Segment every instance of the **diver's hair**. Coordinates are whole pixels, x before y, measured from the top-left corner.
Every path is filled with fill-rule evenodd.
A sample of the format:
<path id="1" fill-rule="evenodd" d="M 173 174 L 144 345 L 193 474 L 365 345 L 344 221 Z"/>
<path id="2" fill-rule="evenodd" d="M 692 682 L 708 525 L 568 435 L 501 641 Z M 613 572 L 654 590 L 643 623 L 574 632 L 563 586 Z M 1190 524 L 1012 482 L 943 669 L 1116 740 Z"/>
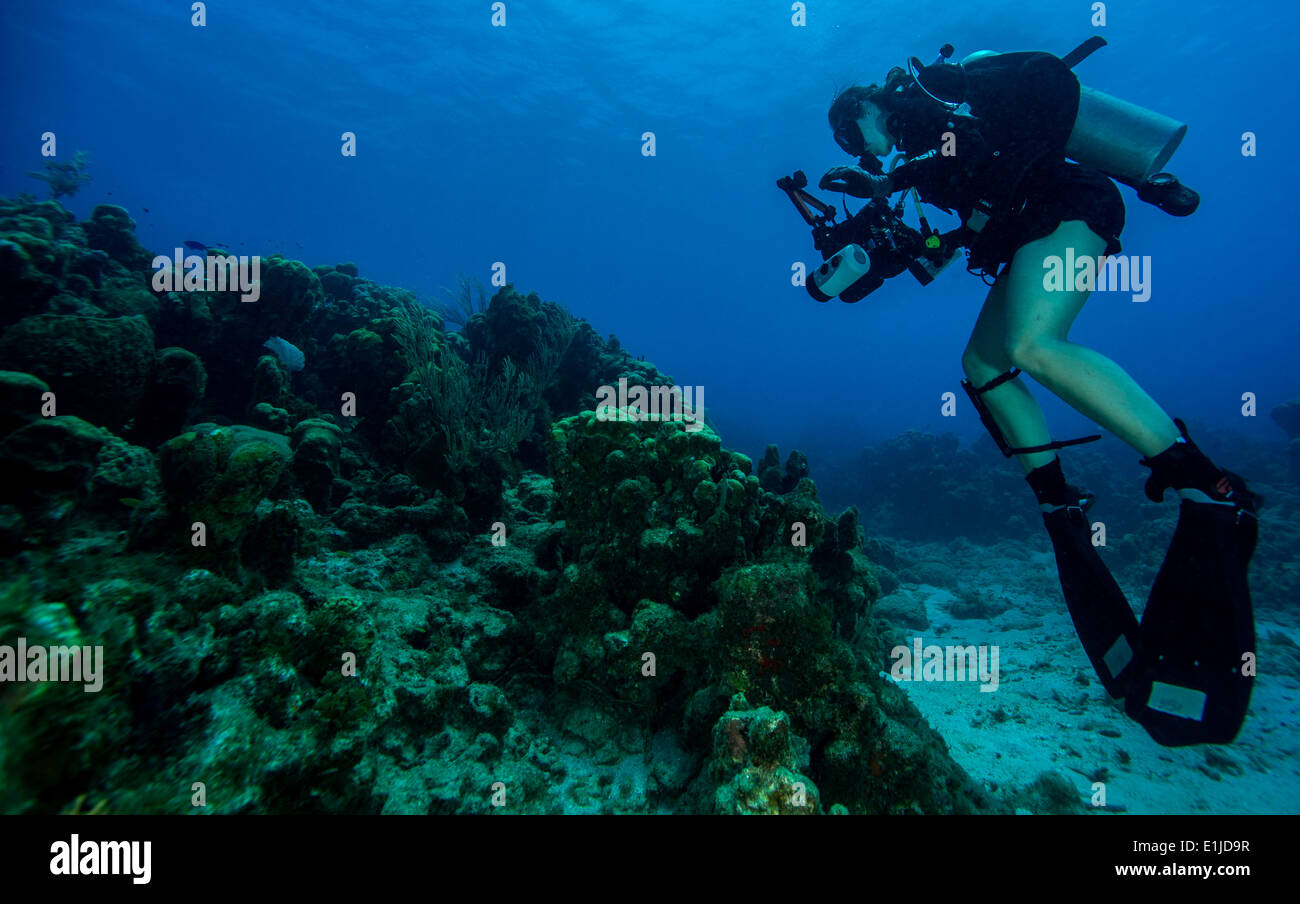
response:
<path id="1" fill-rule="evenodd" d="M 854 84 L 837 92 L 828 111 L 828 121 L 833 129 L 846 122 L 855 121 L 860 117 L 864 103 L 875 97 L 882 88 L 874 83 L 868 86 Z"/>
<path id="2" fill-rule="evenodd" d="M 910 78 L 906 70 L 895 66 L 888 72 L 883 86 L 873 83 L 866 86 L 855 84 L 837 91 L 828 113 L 828 121 L 833 128 L 847 121 L 852 121 L 860 118 L 863 105 L 868 102 L 884 107 L 880 102 L 882 98 L 894 91 L 901 81 Z"/>

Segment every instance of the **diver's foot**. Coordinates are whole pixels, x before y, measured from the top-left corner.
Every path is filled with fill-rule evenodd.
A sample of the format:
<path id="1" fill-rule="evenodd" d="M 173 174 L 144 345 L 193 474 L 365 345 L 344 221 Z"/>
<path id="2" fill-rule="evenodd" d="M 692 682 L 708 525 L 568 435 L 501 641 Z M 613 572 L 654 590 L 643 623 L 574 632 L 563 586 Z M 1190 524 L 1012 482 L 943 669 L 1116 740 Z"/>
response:
<path id="1" fill-rule="evenodd" d="M 1205 505 L 1232 506 L 1236 509 L 1238 524 L 1245 520 L 1256 521 L 1262 497 L 1250 489 L 1244 478 L 1234 472 L 1223 469 L 1212 484 L 1207 483 L 1201 486 L 1175 487 L 1176 492 L 1181 501 Z"/>
<path id="2" fill-rule="evenodd" d="M 1059 457 L 1048 464 L 1031 471 L 1026 475 L 1026 479 L 1034 493 L 1042 511 L 1048 513 L 1064 508 L 1077 508 L 1086 513 L 1096 501 L 1095 494 L 1066 483 Z"/>
<path id="3" fill-rule="evenodd" d="M 1182 184 L 1169 173 L 1157 173 L 1137 187 L 1137 192 L 1140 200 L 1154 205 L 1171 215 L 1179 217 L 1190 216 L 1199 207 L 1200 197 L 1198 193 Z"/>
<path id="4" fill-rule="evenodd" d="M 1048 502 L 1040 502 L 1040 510 L 1045 514 L 1065 509 L 1075 509 L 1086 515 L 1096 502 L 1097 496 L 1090 491 L 1076 487 L 1072 485 L 1067 485 L 1065 496 L 1058 501 Z"/>
<path id="5" fill-rule="evenodd" d="M 1097 498 L 1095 494 L 1088 490 L 1076 487 L 1072 485 L 1067 485 L 1070 502 L 1066 504 L 1079 508 L 1086 514 L 1095 504 Z"/>
<path id="6" fill-rule="evenodd" d="M 1168 448 L 1149 459 L 1141 459 L 1140 463 L 1150 468 L 1152 472 L 1145 485 L 1145 494 L 1154 502 L 1162 501 L 1166 490 L 1173 488 L 1184 501 L 1218 504 L 1230 504 L 1253 515 L 1258 509 L 1259 497 L 1249 489 L 1244 479 L 1239 474 L 1217 467 L 1189 437 L 1185 423 L 1179 419 L 1174 420 L 1181 434 L 1180 438 Z"/>
<path id="7" fill-rule="evenodd" d="M 1174 419 L 1182 435 L 1178 441 L 1151 459 L 1144 459 L 1140 462 L 1153 470 L 1145 488 L 1146 495 L 1155 502 L 1162 501 L 1166 489 L 1174 489 L 1182 502 L 1204 505 L 1233 507 L 1247 562 L 1256 546 L 1258 527 L 1258 510 L 1263 498 L 1250 489 L 1245 479 L 1235 472 L 1219 468 L 1191 441 L 1183 421 Z"/>

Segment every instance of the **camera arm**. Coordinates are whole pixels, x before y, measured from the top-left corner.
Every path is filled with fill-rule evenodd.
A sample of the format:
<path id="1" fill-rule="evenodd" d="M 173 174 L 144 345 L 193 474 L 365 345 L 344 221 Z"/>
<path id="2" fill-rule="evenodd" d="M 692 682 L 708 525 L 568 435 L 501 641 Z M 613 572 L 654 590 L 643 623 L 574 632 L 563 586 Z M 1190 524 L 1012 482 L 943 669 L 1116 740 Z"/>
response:
<path id="1" fill-rule="evenodd" d="M 803 171 L 797 170 L 792 176 L 784 177 L 777 180 L 777 187 L 785 192 L 807 224 L 814 227 L 828 227 L 833 225 L 837 214 L 836 208 L 832 205 L 822 201 L 806 191 L 807 179 Z M 815 216 L 809 208 L 817 210 L 820 214 Z"/>

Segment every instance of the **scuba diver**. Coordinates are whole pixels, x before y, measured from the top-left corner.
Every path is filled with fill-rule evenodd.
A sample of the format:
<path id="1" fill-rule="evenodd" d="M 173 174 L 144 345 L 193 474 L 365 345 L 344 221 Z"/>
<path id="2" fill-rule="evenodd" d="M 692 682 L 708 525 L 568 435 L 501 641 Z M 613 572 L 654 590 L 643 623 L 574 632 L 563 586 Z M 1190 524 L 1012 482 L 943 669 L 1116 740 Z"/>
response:
<path id="1" fill-rule="evenodd" d="M 1044 288 L 1048 260 L 1102 260 L 1119 252 L 1126 206 L 1111 176 L 1137 189 L 1139 198 L 1179 217 L 1194 212 L 1200 197 L 1160 169 L 1184 136 L 1186 125 L 1080 85 L 1072 67 L 1106 42 L 1094 37 L 1064 58 L 1041 52 L 975 53 L 954 65 L 949 44 L 929 67 L 912 57 L 907 70 L 893 68 L 882 85 L 852 86 L 836 96 L 828 115 L 836 143 L 859 163 L 833 167 L 819 187 L 869 200 L 872 212 L 833 226 L 835 210 L 806 194 L 802 172 L 779 183 L 804 214 L 827 261 L 807 284 L 815 298 L 854 301 L 905 268 L 925 284 L 962 246 L 968 251 L 968 270 L 993 281 L 962 357 L 965 391 L 1005 457 L 1016 457 L 1038 502 L 1056 554 L 1063 594 L 1082 643 L 1105 688 L 1162 745 L 1232 742 L 1246 716 L 1254 673 L 1254 621 L 1245 573 L 1257 539 L 1257 499 L 1240 476 L 1217 466 L 1191 439 L 1182 420 L 1173 419 L 1114 361 L 1067 338 L 1091 290 L 1069 274 L 1058 292 Z M 1056 450 L 1098 438 L 1052 441 L 1042 409 L 1019 376 L 1023 373 L 1138 451 L 1151 473 L 1144 492 L 1157 503 L 1172 489 L 1181 500 L 1178 525 L 1140 623 L 1093 545 L 1087 511 L 1094 497 L 1068 484 Z M 962 226 L 940 237 L 923 219 L 920 233 L 901 223 L 902 197 L 891 221 L 887 198 L 900 190 L 959 217 Z M 896 147 L 902 153 L 889 173 L 878 160 Z M 816 218 L 805 209 L 810 202 L 823 214 Z"/>

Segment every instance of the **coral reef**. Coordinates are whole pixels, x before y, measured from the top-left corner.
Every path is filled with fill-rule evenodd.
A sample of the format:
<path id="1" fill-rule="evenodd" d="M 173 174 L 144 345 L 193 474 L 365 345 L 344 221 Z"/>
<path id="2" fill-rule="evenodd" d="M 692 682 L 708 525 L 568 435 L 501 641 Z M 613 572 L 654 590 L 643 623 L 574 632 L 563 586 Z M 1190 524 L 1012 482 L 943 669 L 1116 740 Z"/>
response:
<path id="1" fill-rule="evenodd" d="M 475 314 L 487 311 L 488 303 L 482 283 L 463 274 L 458 275 L 455 289 L 442 288 L 443 299 L 433 303 L 433 308 L 441 317 L 444 322 L 463 327 Z"/>
<path id="2" fill-rule="evenodd" d="M 61 162 L 54 159 L 46 159 L 43 163 L 43 172 L 29 171 L 28 176 L 46 182 L 49 187 L 51 200 L 64 196 L 76 195 L 81 186 L 91 181 L 91 177 L 86 170 L 88 159 L 88 152 L 80 150 L 74 153 L 71 161 Z"/>
<path id="3" fill-rule="evenodd" d="M 805 455 L 769 449 L 756 468 L 707 425 L 640 418 L 636 409 L 596 409 L 598 388 L 619 382 L 671 387 L 672 380 L 555 305 L 505 285 L 485 305 L 469 300 L 460 332 L 405 290 L 374 284 L 349 263 L 313 267 L 277 256 L 262 261 L 262 301 L 245 305 L 233 291 L 154 292 L 147 281 L 150 260 L 125 209 L 101 205 L 82 223 L 52 202 L 0 201 L 0 290 L 6 301 L 0 352 L 0 462 L 11 479 L 0 497 L 0 638 L 101 645 L 107 665 L 103 691 L 69 700 L 57 686 L 0 705 L 0 791 L 4 812 L 80 811 L 84 800 L 114 812 L 190 812 L 193 782 L 203 782 L 208 810 L 223 813 L 776 813 L 1009 812 L 1012 803 L 972 783 L 898 687 L 884 678 L 872 614 L 889 546 L 864 540 L 857 509 L 826 513 Z M 292 373 L 262 346 L 273 335 L 303 352 Z M 58 412 L 41 410 L 51 392 Z"/>
<path id="4" fill-rule="evenodd" d="M 752 710 L 743 695 L 737 694 L 714 728 L 714 753 L 709 767 L 719 782 L 715 797 L 715 812 L 722 815 L 817 815 L 820 811 L 820 800 L 816 785 L 797 770 L 808 767 L 808 744 L 802 739 L 792 735 L 788 716 L 765 707 Z M 796 745 L 802 755 L 796 756 Z"/>

